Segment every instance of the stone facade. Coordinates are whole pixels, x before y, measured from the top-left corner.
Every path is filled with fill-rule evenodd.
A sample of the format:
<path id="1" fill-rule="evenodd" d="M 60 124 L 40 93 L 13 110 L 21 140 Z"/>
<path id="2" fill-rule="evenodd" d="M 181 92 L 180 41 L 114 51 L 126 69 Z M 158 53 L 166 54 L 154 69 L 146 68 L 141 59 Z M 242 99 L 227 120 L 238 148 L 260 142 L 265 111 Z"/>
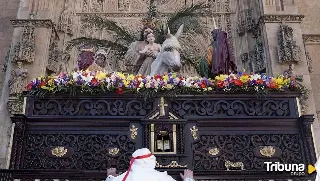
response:
<path id="1" fill-rule="evenodd" d="M 8 66 L 6 66 L 6 76 L 0 76 L 0 84 L 2 77 L 5 77 L 0 104 L 0 145 L 9 145 L 0 147 L 0 168 L 6 166 L 9 151 L 11 127 L 10 114 L 23 112 L 23 100 L 19 100 L 14 94 L 12 82 L 12 69 L 16 72 L 24 72 L 14 79 L 19 83 L 30 80 L 35 77 L 53 72 L 56 73 L 63 70 L 70 71 L 74 69 L 79 51 L 78 47 L 67 49 L 65 45 L 69 41 L 83 36 L 101 39 L 109 38 L 108 32 L 97 29 L 92 26 L 85 26 L 82 20 L 84 16 L 96 14 L 115 21 L 130 31 L 137 31 L 141 25 L 141 20 L 147 10 L 148 2 L 143 0 L 45 0 L 21 0 L 19 9 L 17 0 L 9 0 L 2 8 L 10 5 L 13 10 L 5 14 L 2 10 L 1 20 L 6 27 L 2 32 L 1 37 L 9 37 L 8 34 L 13 34 L 12 44 L 8 58 Z M 304 83 L 312 92 L 308 100 L 308 106 L 303 113 L 319 115 L 320 111 L 320 101 L 319 97 L 320 91 L 317 81 L 320 76 L 320 68 L 319 52 L 320 44 L 320 23 L 319 18 L 320 3 L 315 0 L 302 1 L 302 0 L 218 0 L 213 1 L 195 0 L 166 0 L 156 5 L 161 13 L 172 13 L 177 9 L 200 1 L 208 3 L 209 9 L 204 13 L 203 22 L 208 28 L 208 33 L 213 27 L 212 16 L 216 19 L 218 26 L 228 33 L 233 52 L 236 58 L 239 70 L 245 69 L 249 71 L 264 72 L 273 75 L 287 71 L 304 78 Z M 205 53 L 208 43 L 208 35 L 202 35 L 196 38 L 184 40 L 197 47 L 188 46 L 191 49 L 199 49 Z M 9 40 L 0 43 L 3 60 L 9 46 Z M 316 116 L 314 127 L 314 136 L 319 138 L 320 134 L 319 122 Z M 196 74 L 194 67 L 186 67 L 183 71 Z M 114 70 L 119 70 L 119 66 L 113 65 Z M 318 152 L 320 151 L 320 144 L 316 144 Z M 17 14 L 17 18 L 13 15 L 8 17 L 10 13 Z M 9 19 L 13 19 L 12 25 L 9 25 Z M 113 61 L 111 54 L 109 60 Z"/>

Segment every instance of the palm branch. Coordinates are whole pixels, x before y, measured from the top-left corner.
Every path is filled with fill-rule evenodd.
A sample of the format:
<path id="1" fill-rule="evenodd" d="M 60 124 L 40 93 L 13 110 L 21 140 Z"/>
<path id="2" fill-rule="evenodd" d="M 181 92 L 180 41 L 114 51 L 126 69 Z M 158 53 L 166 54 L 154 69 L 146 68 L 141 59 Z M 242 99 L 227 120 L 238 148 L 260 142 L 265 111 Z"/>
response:
<path id="1" fill-rule="evenodd" d="M 188 33 L 193 32 L 198 33 L 202 33 L 203 27 L 200 20 L 199 15 L 199 11 L 205 7 L 203 3 L 199 3 L 186 8 L 183 8 L 179 10 L 173 14 L 169 16 L 166 24 L 162 25 L 158 24 L 156 30 L 155 29 L 157 36 L 158 42 L 162 43 L 165 40 L 167 32 L 167 28 L 169 27 L 172 32 L 176 32 L 180 25 L 184 23 L 184 33 Z"/>
<path id="2" fill-rule="evenodd" d="M 89 44 L 93 45 L 97 47 L 106 47 L 104 46 L 110 47 L 117 52 L 117 55 L 122 56 L 127 52 L 128 48 L 128 47 L 117 42 L 112 42 L 114 41 L 95 39 L 96 38 L 79 37 L 81 38 L 77 38 L 70 41 L 66 44 L 65 49 L 66 51 L 70 51 L 72 48 L 76 46 L 80 46 L 85 44 Z"/>
<path id="3" fill-rule="evenodd" d="M 129 43 L 133 42 L 135 39 L 135 37 L 123 27 L 120 26 L 115 22 L 111 20 L 101 18 L 101 17 L 96 15 L 94 16 L 87 16 L 83 19 L 84 21 L 85 22 L 90 25 L 93 25 L 99 29 L 102 30 L 104 29 L 112 32 L 116 35 L 116 39 L 119 39 Z"/>

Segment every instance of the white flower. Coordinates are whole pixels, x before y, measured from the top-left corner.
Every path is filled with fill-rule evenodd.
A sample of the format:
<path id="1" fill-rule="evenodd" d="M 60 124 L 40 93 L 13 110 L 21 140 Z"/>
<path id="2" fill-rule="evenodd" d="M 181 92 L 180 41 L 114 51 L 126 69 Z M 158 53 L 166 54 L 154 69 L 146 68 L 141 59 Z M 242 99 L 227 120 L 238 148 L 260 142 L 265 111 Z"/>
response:
<path id="1" fill-rule="evenodd" d="M 93 76 L 88 74 L 87 76 L 81 76 L 84 81 L 88 83 L 91 82 L 91 81 L 94 77 Z"/>
<path id="2" fill-rule="evenodd" d="M 250 80 L 256 80 L 261 79 L 261 75 L 257 74 L 252 75 L 250 76 Z"/>

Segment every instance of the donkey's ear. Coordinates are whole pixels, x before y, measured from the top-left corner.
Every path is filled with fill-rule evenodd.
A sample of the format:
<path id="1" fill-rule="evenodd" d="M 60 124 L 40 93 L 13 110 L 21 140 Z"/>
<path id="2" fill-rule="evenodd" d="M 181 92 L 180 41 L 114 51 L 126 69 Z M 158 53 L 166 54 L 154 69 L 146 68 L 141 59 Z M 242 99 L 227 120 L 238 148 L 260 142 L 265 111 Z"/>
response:
<path id="1" fill-rule="evenodd" d="M 170 31 L 169 26 L 167 30 L 167 35 L 169 36 L 171 34 Z"/>
<path id="2" fill-rule="evenodd" d="M 176 38 L 179 38 L 182 34 L 184 26 L 184 24 L 182 24 L 179 28 L 175 35 Z"/>

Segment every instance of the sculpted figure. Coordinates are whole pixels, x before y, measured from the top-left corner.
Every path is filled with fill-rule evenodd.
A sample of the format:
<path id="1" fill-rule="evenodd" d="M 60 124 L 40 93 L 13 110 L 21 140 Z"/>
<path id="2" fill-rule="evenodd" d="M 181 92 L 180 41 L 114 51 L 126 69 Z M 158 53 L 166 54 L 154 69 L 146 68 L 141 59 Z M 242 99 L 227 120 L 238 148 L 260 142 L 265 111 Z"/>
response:
<path id="1" fill-rule="evenodd" d="M 112 72 L 112 70 L 109 63 L 107 61 L 107 56 L 110 50 L 110 48 L 106 51 L 103 49 L 99 49 L 96 53 L 94 57 L 94 62 L 88 68 L 89 71 L 102 71 L 104 70 L 108 72 Z"/>
<path id="2" fill-rule="evenodd" d="M 9 83 L 10 91 L 10 95 L 13 95 L 21 93 L 24 91 L 27 84 L 27 80 L 26 80 L 28 73 L 27 69 L 22 68 L 22 62 L 20 61 L 17 62 L 18 68 L 14 70 L 13 69 L 11 73 L 12 77 L 11 81 Z"/>
<path id="3" fill-rule="evenodd" d="M 77 62 L 78 66 L 78 69 L 81 70 L 86 70 L 90 67 L 89 66 L 93 64 L 94 60 L 95 53 L 94 52 L 94 48 L 90 45 L 86 45 L 84 46 L 80 49 L 81 53 L 79 54 Z"/>
<path id="4" fill-rule="evenodd" d="M 147 26 L 142 30 L 141 37 L 142 38 L 138 41 L 131 43 L 125 57 L 126 62 L 132 66 L 133 66 L 133 71 L 130 73 L 137 74 L 138 74 L 138 72 L 149 72 L 146 70 L 142 70 L 140 71 L 140 68 L 146 59 L 149 58 L 155 59 L 157 57 L 156 56 L 153 51 L 148 51 L 150 50 L 144 51 L 146 52 L 143 51 L 148 44 L 147 39 L 148 34 L 153 33 L 153 29 Z M 144 53 L 140 53 L 140 52 L 144 52 Z"/>
<path id="5" fill-rule="evenodd" d="M 168 30 L 167 38 L 164 42 L 161 48 L 161 50 L 156 59 L 152 64 L 151 67 L 151 71 L 150 76 L 157 74 L 163 75 L 166 72 L 178 72 L 181 68 L 180 54 L 179 51 L 181 48 L 178 38 L 182 35 L 183 27 L 185 26 L 181 25 L 175 35 L 171 35 L 169 27 Z"/>
<path id="6" fill-rule="evenodd" d="M 148 148 L 143 148 L 137 150 L 133 153 L 128 171 L 120 175 L 116 175 L 116 169 L 112 168 L 107 170 L 108 177 L 107 177 L 106 181 L 176 181 L 171 176 L 166 173 L 168 172 L 160 172 L 156 170 L 155 171 L 156 163 L 156 156 L 152 155 Z M 183 181 L 194 181 L 193 176 L 193 171 L 189 170 L 184 170 L 184 174 L 180 174 L 181 177 Z"/>
<path id="7" fill-rule="evenodd" d="M 154 57 L 155 56 L 157 56 L 160 51 L 161 47 L 159 44 L 153 43 L 155 42 L 155 38 L 153 33 L 149 33 L 147 36 L 147 41 L 149 44 L 145 46 L 145 48 L 141 51 L 138 53 L 143 54 L 149 54 L 153 55 L 153 56 L 147 56 L 143 62 L 138 72 L 138 74 L 144 75 L 145 76 L 150 74 L 151 70 L 151 64 L 153 63 L 154 59 Z"/>

